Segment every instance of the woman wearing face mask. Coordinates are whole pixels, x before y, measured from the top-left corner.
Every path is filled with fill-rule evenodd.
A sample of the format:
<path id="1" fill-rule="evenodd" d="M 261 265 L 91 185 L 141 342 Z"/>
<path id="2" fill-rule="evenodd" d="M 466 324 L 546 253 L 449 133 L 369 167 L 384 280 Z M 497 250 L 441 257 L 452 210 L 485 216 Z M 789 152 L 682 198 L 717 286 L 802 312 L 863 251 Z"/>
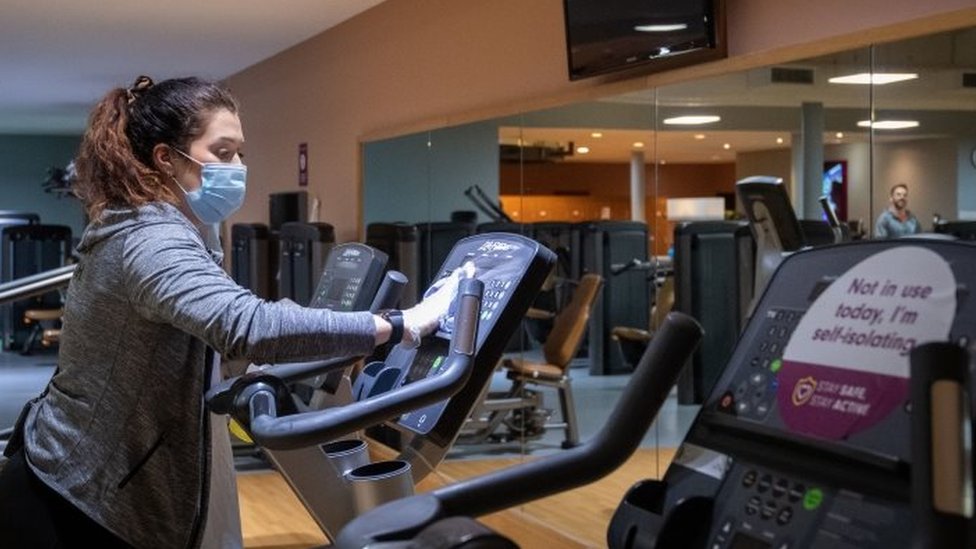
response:
<path id="1" fill-rule="evenodd" d="M 421 303 L 392 317 L 361 313 L 343 313 L 264 301 L 236 284 L 220 266 L 221 254 L 213 227 L 240 207 L 246 189 L 246 169 L 240 157 L 244 138 L 236 101 L 220 86 L 191 77 L 155 83 L 142 76 L 130 87 L 111 90 L 93 110 L 78 156 L 76 189 L 90 220 L 77 251 L 82 255 L 68 290 L 57 370 L 41 396 L 26 407 L 7 449 L 10 460 L 0 473 L 0 545 L 12 547 L 68 547 L 81 543 L 103 547 L 241 547 L 235 482 L 224 418 L 206 412 L 203 393 L 216 376 L 211 350 L 226 358 L 243 358 L 255 363 L 273 363 L 336 356 L 365 355 L 386 341 L 413 343 L 434 330 L 455 297 L 458 273 Z"/>

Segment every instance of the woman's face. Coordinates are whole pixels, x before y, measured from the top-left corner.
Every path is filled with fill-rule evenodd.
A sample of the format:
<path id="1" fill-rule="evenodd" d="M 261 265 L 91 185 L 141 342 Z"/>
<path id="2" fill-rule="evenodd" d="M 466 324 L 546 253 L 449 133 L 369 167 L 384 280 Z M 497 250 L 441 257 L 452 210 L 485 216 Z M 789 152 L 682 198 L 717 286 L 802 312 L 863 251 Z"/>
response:
<path id="1" fill-rule="evenodd" d="M 244 142 L 242 127 L 239 116 L 226 109 L 221 109 L 216 111 L 211 115 L 202 135 L 190 143 L 186 154 L 198 162 L 203 163 L 214 162 L 242 164 L 242 154 L 241 150 Z M 195 163 L 176 154 L 175 157 L 181 159 L 182 168 L 175 176 L 182 187 L 188 192 L 198 189 L 201 183 L 200 165 Z"/>

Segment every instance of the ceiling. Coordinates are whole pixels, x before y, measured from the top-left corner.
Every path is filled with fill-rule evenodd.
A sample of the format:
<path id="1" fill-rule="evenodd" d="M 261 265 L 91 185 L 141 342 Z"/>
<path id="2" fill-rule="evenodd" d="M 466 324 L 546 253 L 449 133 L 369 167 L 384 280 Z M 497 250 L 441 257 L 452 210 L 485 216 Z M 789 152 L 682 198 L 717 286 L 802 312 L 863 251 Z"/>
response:
<path id="1" fill-rule="evenodd" d="M 965 29 L 832 54 L 771 67 L 763 67 L 600 99 L 585 110 L 562 109 L 563 116 L 587 121 L 579 125 L 565 124 L 555 116 L 544 116 L 539 124 L 528 123 L 500 128 L 500 139 L 503 143 L 545 147 L 552 150 L 587 147 L 589 152 L 561 157 L 563 162 L 628 162 L 635 150 L 643 150 L 646 159 L 666 163 L 700 163 L 735 162 L 736 153 L 790 148 L 801 122 L 800 105 L 807 102 L 823 105 L 825 122 L 824 143 L 886 142 L 913 139 L 973 136 L 976 107 L 976 84 L 964 85 L 964 74 L 976 81 L 976 29 Z M 869 71 L 873 63 L 876 72 L 910 72 L 919 75 L 914 80 L 875 86 L 832 84 L 830 78 Z M 873 136 L 857 122 L 869 119 L 872 100 L 878 120 L 887 117 L 919 121 L 917 129 L 874 132 Z M 654 121 L 682 114 L 719 115 L 722 122 L 693 127 L 666 126 Z M 810 80 L 800 83 L 790 80 L 784 71 L 797 78 L 797 70 Z M 614 121 L 604 128 L 592 122 L 603 118 Z"/>
<path id="2" fill-rule="evenodd" d="M 92 105 L 112 87 L 130 84 L 141 73 L 158 80 L 191 74 L 220 80 L 270 57 L 381 3 L 383 0 L 290 0 L 286 3 L 234 1 L 230 0 L 147 2 L 127 0 L 101 0 L 97 3 L 72 0 L 0 0 L 0 134 L 80 134 Z M 500 142 L 587 145 L 591 152 L 567 157 L 567 161 L 629 161 L 636 141 L 643 142 L 646 158 L 674 162 L 734 162 L 736 152 L 790 147 L 793 118 L 783 127 L 741 124 L 743 113 L 751 120 L 763 118 L 746 109 L 797 107 L 807 94 L 830 109 L 847 109 L 868 104 L 865 87 L 838 87 L 826 83 L 826 79 L 853 67 L 869 66 L 869 48 L 791 63 L 790 67 L 813 70 L 816 76 L 812 86 L 771 83 L 768 67 L 602 100 L 650 109 L 655 106 L 673 110 L 685 107 L 740 108 L 740 119 L 714 128 L 656 132 L 640 128 L 622 129 L 580 124 L 569 127 L 507 127 L 500 129 Z M 878 93 L 890 107 L 976 111 L 976 89 L 963 89 L 954 83 L 960 71 L 976 71 L 976 30 L 970 30 L 906 41 L 874 53 L 875 63 L 892 66 L 928 67 L 918 81 Z M 868 139 L 867 131 L 828 127 L 824 143 Z"/>
<path id="3" fill-rule="evenodd" d="M 270 57 L 332 27 L 382 2 L 382 0 L 290 0 L 285 3 L 231 0 L 172 0 L 151 2 L 136 0 L 99 0 L 95 3 L 76 0 L 0 0 L 0 134 L 80 134 L 92 105 L 111 88 L 129 84 L 142 73 L 157 79 L 193 75 L 220 80 Z"/>

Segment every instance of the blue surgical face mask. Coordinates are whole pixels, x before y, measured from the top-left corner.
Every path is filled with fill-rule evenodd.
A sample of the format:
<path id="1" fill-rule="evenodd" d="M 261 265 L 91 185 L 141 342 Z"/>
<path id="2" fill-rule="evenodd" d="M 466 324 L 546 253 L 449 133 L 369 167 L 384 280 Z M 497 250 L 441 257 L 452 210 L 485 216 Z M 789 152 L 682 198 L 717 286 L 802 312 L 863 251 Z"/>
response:
<path id="1" fill-rule="evenodd" d="M 239 209 L 243 203 L 246 192 L 246 181 L 247 169 L 245 165 L 228 163 L 212 162 L 203 163 L 191 157 L 186 153 L 174 148 L 178 152 L 201 167 L 201 184 L 199 188 L 193 191 L 187 191 L 180 186 L 185 193 L 188 206 L 201 222 L 208 224 L 214 224 L 223 221 Z"/>

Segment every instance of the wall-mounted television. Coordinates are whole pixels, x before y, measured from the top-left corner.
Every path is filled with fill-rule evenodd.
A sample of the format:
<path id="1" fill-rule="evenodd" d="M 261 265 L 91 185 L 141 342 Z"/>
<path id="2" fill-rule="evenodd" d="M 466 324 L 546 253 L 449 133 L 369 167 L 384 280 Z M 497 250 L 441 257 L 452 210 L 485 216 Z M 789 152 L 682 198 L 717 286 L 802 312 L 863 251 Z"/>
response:
<path id="1" fill-rule="evenodd" d="M 564 12 L 570 81 L 621 71 L 655 72 L 727 57 L 727 50 L 725 33 L 725 0 L 564 0 Z"/>

